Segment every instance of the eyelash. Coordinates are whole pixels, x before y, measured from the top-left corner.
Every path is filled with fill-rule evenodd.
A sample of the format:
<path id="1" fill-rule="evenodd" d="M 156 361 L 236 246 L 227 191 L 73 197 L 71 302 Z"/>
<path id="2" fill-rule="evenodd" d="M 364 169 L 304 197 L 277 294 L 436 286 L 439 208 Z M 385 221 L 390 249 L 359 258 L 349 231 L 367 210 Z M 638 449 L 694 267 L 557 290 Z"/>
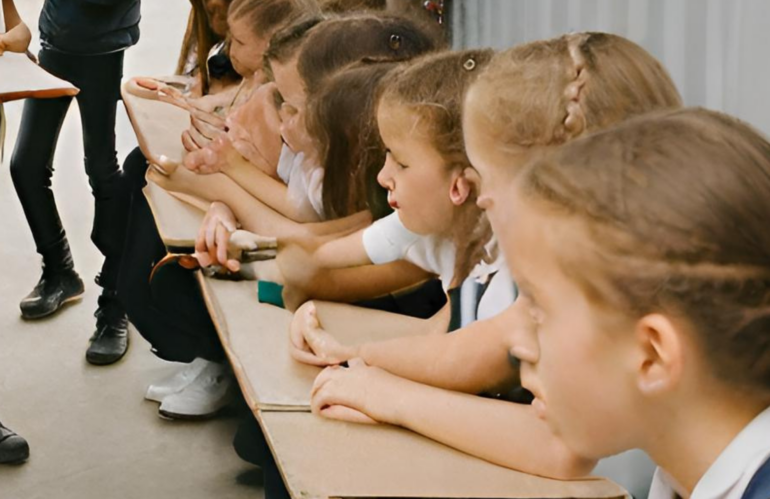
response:
<path id="1" fill-rule="evenodd" d="M 399 161 L 396 161 L 392 154 L 390 149 L 386 149 L 386 155 L 390 157 L 397 166 L 402 169 L 406 169 L 409 167 L 408 166 L 398 162 Z"/>

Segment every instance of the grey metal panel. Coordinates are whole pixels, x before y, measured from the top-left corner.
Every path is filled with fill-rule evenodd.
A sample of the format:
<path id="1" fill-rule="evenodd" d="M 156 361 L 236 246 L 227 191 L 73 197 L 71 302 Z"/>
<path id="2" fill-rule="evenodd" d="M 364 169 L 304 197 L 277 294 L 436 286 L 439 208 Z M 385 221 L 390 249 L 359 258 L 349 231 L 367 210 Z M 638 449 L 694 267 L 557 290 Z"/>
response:
<path id="1" fill-rule="evenodd" d="M 456 48 L 489 46 L 500 50 L 524 42 L 556 36 L 567 32 L 596 30 L 610 32 L 625 36 L 646 48 L 666 66 L 683 96 L 686 105 L 704 106 L 728 112 L 751 122 L 766 132 L 770 132 L 770 101 L 763 90 L 770 87 L 770 65 L 764 63 L 770 44 L 770 3 L 765 0 L 455 0 L 453 16 L 454 42 Z"/>

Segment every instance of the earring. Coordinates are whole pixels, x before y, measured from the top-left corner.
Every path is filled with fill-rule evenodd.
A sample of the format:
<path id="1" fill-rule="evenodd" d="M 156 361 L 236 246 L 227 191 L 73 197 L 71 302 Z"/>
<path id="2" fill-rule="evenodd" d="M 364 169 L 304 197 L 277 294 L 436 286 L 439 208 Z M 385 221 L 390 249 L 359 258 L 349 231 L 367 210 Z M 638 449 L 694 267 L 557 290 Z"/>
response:
<path id="1" fill-rule="evenodd" d="M 401 48 L 402 44 L 402 38 L 400 35 L 396 34 L 392 34 L 390 37 L 389 42 L 389 46 L 393 51 L 397 51 Z"/>

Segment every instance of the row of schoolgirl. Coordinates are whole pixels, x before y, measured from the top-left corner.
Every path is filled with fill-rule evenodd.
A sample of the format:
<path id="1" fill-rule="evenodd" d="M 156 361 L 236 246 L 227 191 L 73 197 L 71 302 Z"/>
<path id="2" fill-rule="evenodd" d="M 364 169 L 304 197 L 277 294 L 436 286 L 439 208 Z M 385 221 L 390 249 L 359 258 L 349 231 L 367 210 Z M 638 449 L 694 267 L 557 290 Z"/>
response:
<path id="1" fill-rule="evenodd" d="M 161 164 L 167 175 L 151 170 L 147 176 L 166 189 L 203 200 L 209 207 L 195 247 L 201 265 L 215 265 L 259 279 L 260 298 L 296 311 L 287 342 L 296 361 L 325 367 L 312 390 L 312 409 L 318 416 L 357 422 L 396 424 L 502 466 L 548 477 L 567 478 L 589 474 L 599 458 L 641 447 L 659 464 L 651 497 L 767 497 L 770 448 L 770 238 L 763 226 L 770 213 L 770 145 L 749 126 L 715 112 L 686 108 L 665 69 L 645 50 L 619 35 L 578 33 L 503 50 L 446 51 L 443 39 L 420 18 L 375 12 L 329 15 L 311 0 L 233 0 L 228 9 L 229 57 L 242 82 L 216 95 L 196 99 L 159 84 L 160 97 L 190 108 L 194 120 L 182 139 L 188 152 L 183 165 Z M 130 319 L 160 358 L 188 364 L 173 376 L 149 387 L 147 395 L 167 418 L 211 416 L 229 401 L 234 378 L 191 272 L 169 265 L 148 277 L 166 251 L 141 191 L 148 162 L 137 150 L 123 167 L 130 207 L 118 292 Z M 342 301 L 428 319 L 422 335 L 353 347 L 336 342 L 319 321 L 314 300 Z M 235 449 L 265 470 L 268 496 L 286 495 L 255 421 L 247 421 L 239 431 Z M 229 237 L 238 229 L 280 241 L 276 261 L 254 265 L 239 262 Z M 470 277 L 482 284 L 478 321 L 460 328 L 455 312 L 458 287 Z"/>

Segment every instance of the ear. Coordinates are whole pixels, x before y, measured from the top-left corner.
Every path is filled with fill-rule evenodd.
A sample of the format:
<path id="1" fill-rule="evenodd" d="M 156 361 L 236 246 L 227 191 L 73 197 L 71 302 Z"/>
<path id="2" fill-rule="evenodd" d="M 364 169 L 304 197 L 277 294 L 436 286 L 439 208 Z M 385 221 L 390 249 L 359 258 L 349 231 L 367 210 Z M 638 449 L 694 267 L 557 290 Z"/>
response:
<path id="1" fill-rule="evenodd" d="M 465 175 L 464 171 L 460 171 L 455 177 L 451 184 L 449 193 L 450 199 L 454 205 L 459 206 L 463 204 L 468 198 L 472 190 L 472 184 Z"/>
<path id="2" fill-rule="evenodd" d="M 668 317 L 661 314 L 650 314 L 641 318 L 636 325 L 637 346 L 639 350 L 639 361 L 637 367 L 637 385 L 642 394 L 649 396 L 654 396 L 674 389 L 682 379 L 684 367 L 684 356 L 683 331 Z"/>

